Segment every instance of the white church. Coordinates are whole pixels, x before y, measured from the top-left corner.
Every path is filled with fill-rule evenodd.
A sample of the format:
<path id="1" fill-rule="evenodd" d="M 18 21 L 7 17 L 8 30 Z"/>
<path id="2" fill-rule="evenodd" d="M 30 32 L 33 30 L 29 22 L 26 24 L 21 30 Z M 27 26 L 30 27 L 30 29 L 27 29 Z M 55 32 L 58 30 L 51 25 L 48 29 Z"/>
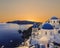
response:
<path id="1" fill-rule="evenodd" d="M 28 41 L 29 43 L 29 47 L 32 48 L 60 48 L 60 19 L 54 16 L 51 18 L 46 22 L 41 25 L 40 30 L 38 30 L 39 27 L 35 24 L 37 23 L 34 24 L 32 28 L 32 32 L 31 36 Z"/>

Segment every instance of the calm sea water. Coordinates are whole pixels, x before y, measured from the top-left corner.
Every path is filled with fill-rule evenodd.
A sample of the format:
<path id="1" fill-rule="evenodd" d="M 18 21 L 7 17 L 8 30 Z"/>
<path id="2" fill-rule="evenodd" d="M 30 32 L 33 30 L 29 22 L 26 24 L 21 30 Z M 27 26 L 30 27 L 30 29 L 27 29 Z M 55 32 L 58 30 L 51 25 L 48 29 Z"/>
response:
<path id="1" fill-rule="evenodd" d="M 2 47 L 7 48 L 13 48 L 19 46 L 23 41 L 22 34 L 19 34 L 18 30 L 22 30 L 22 31 L 27 29 L 29 29 L 27 28 L 31 26 L 25 26 L 25 27 L 22 25 L 12 24 L 8 24 L 0 23 L 0 48 Z"/>

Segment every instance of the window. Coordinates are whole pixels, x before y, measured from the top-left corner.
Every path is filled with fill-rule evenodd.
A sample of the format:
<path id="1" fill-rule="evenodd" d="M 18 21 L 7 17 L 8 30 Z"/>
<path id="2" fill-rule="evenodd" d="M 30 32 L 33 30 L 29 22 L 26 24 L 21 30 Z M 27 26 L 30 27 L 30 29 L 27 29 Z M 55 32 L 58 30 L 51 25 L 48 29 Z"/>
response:
<path id="1" fill-rule="evenodd" d="M 57 32 L 60 33 L 60 30 Z"/>
<path id="2" fill-rule="evenodd" d="M 39 33 L 36 34 L 39 35 Z"/>
<path id="3" fill-rule="evenodd" d="M 45 32 L 45 35 L 47 35 L 47 32 Z"/>
<path id="4" fill-rule="evenodd" d="M 55 25 L 52 26 L 55 27 Z"/>
<path id="5" fill-rule="evenodd" d="M 59 23 L 60 25 L 60 20 Z"/>
<path id="6" fill-rule="evenodd" d="M 55 24 L 55 21 L 54 22 Z"/>
<path id="7" fill-rule="evenodd" d="M 32 37 L 35 38 L 35 33 L 34 34 L 33 32 Z"/>

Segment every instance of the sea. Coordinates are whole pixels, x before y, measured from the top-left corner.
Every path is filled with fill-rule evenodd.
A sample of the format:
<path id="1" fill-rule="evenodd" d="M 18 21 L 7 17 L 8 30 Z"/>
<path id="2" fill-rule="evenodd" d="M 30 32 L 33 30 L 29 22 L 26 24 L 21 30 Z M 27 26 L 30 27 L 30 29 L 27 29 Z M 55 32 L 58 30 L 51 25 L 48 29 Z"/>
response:
<path id="1" fill-rule="evenodd" d="M 11 23 L 0 23 L 0 48 L 14 48 L 20 46 L 20 44 L 25 40 L 22 38 L 23 34 L 18 32 L 18 30 L 19 30 L 23 31 L 28 29 L 28 28 L 32 26 L 31 24 L 24 25 L 20 25 Z"/>

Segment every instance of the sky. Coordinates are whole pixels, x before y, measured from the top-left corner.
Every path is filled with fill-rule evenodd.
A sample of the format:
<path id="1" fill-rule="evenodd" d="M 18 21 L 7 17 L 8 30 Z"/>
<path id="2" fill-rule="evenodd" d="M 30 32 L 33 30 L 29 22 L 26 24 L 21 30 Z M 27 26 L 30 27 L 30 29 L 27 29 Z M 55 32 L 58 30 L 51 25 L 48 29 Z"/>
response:
<path id="1" fill-rule="evenodd" d="M 60 19 L 60 0 L 0 0 L 0 22 L 4 22 L 16 20 L 27 20 L 31 21 L 44 22 L 53 16 L 59 17 Z"/>

